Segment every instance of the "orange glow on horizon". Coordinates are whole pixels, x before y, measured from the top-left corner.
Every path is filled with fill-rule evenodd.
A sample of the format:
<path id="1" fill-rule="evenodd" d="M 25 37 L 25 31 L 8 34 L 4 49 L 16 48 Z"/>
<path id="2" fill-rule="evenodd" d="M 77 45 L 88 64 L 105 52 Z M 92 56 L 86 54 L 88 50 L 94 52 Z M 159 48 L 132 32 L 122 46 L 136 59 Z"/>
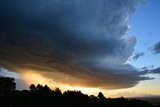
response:
<path id="1" fill-rule="evenodd" d="M 65 84 L 61 82 L 54 81 L 54 79 L 47 78 L 33 71 L 28 71 L 30 72 L 26 72 L 22 74 L 22 77 L 29 87 L 30 84 L 33 84 L 38 85 L 36 84 L 46 85 L 46 84 L 52 89 L 56 89 L 54 88 L 59 87 L 62 92 L 63 92 L 67 90 L 75 90 L 80 91 L 85 94 L 92 95 L 96 95 L 100 92 L 101 92 L 107 97 L 113 97 L 111 98 L 118 97 L 122 97 L 120 96 L 129 97 L 133 97 L 149 95 L 158 95 L 156 94 L 160 95 L 160 91 L 159 89 L 155 91 L 152 91 L 156 89 L 151 90 L 153 89 L 148 89 L 148 93 L 145 93 L 147 88 L 145 88 L 149 85 L 145 83 L 145 81 L 140 82 L 137 86 L 129 88 L 124 89 L 110 90 L 102 89 L 98 88 L 94 88 L 82 87 L 78 86 L 78 85 L 74 87 L 70 85 L 66 84 Z"/>
<path id="2" fill-rule="evenodd" d="M 35 73 L 31 71 L 32 72 L 27 72 L 22 75 L 24 79 L 24 80 L 28 85 L 33 84 L 38 85 L 36 84 L 46 85 L 46 84 L 52 89 L 56 89 L 54 88 L 59 87 L 62 91 L 63 92 L 67 90 L 75 90 L 83 92 L 81 93 L 92 95 L 90 94 L 97 95 L 98 91 L 99 92 L 104 90 L 98 88 L 94 88 L 78 87 L 74 87 L 67 84 L 59 83 L 56 82 L 52 79 L 46 78 L 39 74 Z"/>

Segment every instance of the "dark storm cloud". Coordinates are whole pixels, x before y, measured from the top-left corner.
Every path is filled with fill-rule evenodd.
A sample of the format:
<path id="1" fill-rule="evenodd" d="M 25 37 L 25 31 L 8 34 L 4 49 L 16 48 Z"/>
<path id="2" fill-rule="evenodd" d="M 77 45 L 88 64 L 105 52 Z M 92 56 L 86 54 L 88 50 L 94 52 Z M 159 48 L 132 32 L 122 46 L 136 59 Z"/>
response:
<path id="1" fill-rule="evenodd" d="M 153 47 L 153 49 L 152 49 L 155 54 L 160 54 L 160 42 L 156 43 Z"/>
<path id="2" fill-rule="evenodd" d="M 68 84 L 72 85 L 77 84 L 85 86 L 107 88 L 105 89 L 125 88 L 135 86 L 139 81 L 152 79 L 143 75 L 145 75 L 129 64 L 125 64 L 134 51 L 134 46 L 136 42 L 136 37 L 124 36 L 129 29 L 128 24 L 128 19 L 130 16 L 143 1 L 141 0 L 100 0 L 69 0 L 71 1 L 63 0 L 18 0 L 14 1 L 10 0 L 1 0 L 0 3 L 1 22 L 0 29 L 0 65 L 5 68 L 16 71 L 20 71 L 22 69 L 30 69 L 39 71 L 39 73 L 44 73 L 41 71 L 52 72 L 58 72 L 83 80 L 83 82 L 75 81 Z"/>
<path id="3" fill-rule="evenodd" d="M 149 72 L 155 74 L 160 74 L 160 67 L 153 69 Z"/>
<path id="4" fill-rule="evenodd" d="M 140 53 L 135 53 L 135 55 L 133 57 L 134 60 L 136 60 L 140 57 L 144 56 L 144 53 L 142 52 L 138 52 Z"/>
<path id="5" fill-rule="evenodd" d="M 160 67 L 154 68 L 153 67 L 154 66 L 149 67 L 143 67 L 141 73 L 140 71 L 141 75 L 150 74 L 160 74 Z"/>

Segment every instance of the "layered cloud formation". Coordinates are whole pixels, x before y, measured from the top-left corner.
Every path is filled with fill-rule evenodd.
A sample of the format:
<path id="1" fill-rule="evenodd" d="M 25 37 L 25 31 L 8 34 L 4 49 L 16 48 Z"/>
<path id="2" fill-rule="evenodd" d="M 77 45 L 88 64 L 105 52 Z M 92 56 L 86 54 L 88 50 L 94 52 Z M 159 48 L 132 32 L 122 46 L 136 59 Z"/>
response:
<path id="1" fill-rule="evenodd" d="M 34 70 L 43 75 L 55 80 L 56 81 L 71 85 L 77 85 L 88 87 L 98 87 L 108 89 L 128 88 L 136 85 L 140 80 L 148 80 L 152 78 L 144 76 L 146 73 L 139 71 L 131 65 L 126 63 L 133 53 L 136 41 L 136 37 L 126 36 L 127 31 L 129 31 L 128 20 L 130 16 L 143 1 L 141 0 L 68 0 L 18 0 L 14 1 L 10 0 L 1 0 L 0 3 L 1 22 L 0 29 L 0 66 L 10 70 L 23 73 L 23 70 Z"/>

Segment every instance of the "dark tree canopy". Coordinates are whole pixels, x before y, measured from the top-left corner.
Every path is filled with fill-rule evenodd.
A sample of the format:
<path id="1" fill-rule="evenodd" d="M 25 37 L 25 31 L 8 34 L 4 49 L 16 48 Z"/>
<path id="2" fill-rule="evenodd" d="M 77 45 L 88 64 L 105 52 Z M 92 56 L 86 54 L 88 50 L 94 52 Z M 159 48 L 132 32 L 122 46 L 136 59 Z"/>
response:
<path id="1" fill-rule="evenodd" d="M 7 93 L 12 91 L 15 90 L 16 86 L 16 83 L 14 81 L 16 80 L 14 78 L 4 77 L 0 77 L 0 95 L 2 95 L 7 94 Z"/>
<path id="2" fill-rule="evenodd" d="M 7 78 L 1 77 L 0 80 L 0 94 L 1 92 L 0 101 L 0 107 L 155 107 L 148 103 L 149 102 L 134 99 L 118 98 L 114 99 L 108 98 L 105 97 L 102 92 L 99 92 L 98 96 L 97 97 L 93 95 L 88 96 L 88 95 L 81 93 L 81 91 L 69 91 L 71 90 L 65 91 L 63 94 L 59 88 L 55 88 L 55 90 L 51 90 L 47 85 L 44 86 L 39 84 L 36 86 L 33 84 L 31 84 L 29 88 L 31 90 L 24 90 L 18 91 L 20 90 L 15 90 L 15 83 L 13 78 Z M 3 97 L 2 95 L 3 92 Z"/>
<path id="3" fill-rule="evenodd" d="M 31 84 L 29 88 L 32 92 L 33 91 L 37 90 L 37 89 L 34 84 Z"/>
<path id="4" fill-rule="evenodd" d="M 98 97 L 98 98 L 103 99 L 105 99 L 105 97 L 102 92 L 99 92 Z"/>

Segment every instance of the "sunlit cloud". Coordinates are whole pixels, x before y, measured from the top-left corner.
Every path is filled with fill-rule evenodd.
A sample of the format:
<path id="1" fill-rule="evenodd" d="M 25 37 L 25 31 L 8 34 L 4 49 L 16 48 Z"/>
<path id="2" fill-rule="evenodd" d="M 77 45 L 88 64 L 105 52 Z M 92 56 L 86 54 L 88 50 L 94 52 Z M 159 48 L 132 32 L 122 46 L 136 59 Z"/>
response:
<path id="1" fill-rule="evenodd" d="M 29 85 L 28 86 L 31 84 L 35 84 L 35 85 L 39 84 L 43 85 L 47 85 L 52 89 L 59 88 L 63 91 L 62 92 L 69 90 L 75 90 L 83 92 L 83 93 L 91 95 L 92 94 L 96 95 L 98 92 L 103 91 L 105 90 L 98 88 L 92 88 L 82 87 L 78 87 L 78 85 L 76 86 L 71 86 L 68 84 L 59 83 L 55 81 L 52 79 L 44 77 L 43 76 L 32 71 L 29 71 L 25 73 L 22 75 L 22 77 L 24 81 L 25 82 Z"/>

